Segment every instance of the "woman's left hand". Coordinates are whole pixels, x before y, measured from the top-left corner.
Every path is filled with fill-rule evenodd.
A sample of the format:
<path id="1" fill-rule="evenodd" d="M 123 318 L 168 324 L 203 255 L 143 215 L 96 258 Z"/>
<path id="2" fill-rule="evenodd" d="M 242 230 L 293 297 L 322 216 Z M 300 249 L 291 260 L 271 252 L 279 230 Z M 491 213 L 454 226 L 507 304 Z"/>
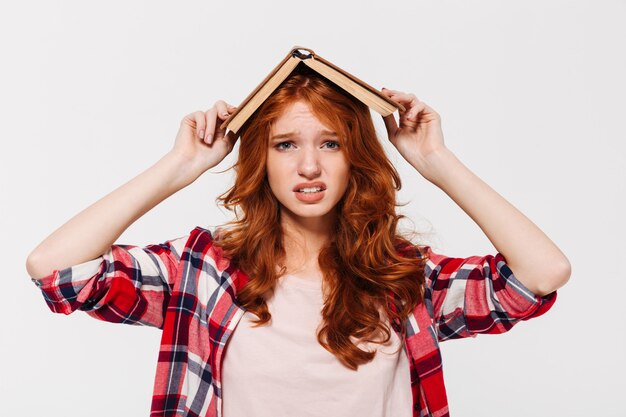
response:
<path id="1" fill-rule="evenodd" d="M 444 142 L 440 116 L 430 107 L 419 99 L 413 94 L 383 88 L 382 92 L 395 101 L 399 102 L 405 107 L 406 111 L 400 111 L 399 128 L 393 114 L 383 117 L 390 141 L 398 150 L 403 157 L 424 176 L 427 178 L 428 157 L 432 154 L 446 149 Z"/>

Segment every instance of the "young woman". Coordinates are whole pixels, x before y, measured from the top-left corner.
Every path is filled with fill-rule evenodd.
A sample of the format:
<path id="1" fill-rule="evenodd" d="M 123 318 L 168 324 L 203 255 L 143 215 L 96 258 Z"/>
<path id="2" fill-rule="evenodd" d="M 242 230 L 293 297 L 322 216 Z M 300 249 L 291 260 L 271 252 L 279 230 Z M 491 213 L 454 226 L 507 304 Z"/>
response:
<path id="1" fill-rule="evenodd" d="M 402 182 L 378 140 L 368 107 L 324 79 L 300 66 L 241 128 L 239 138 L 218 128 L 235 108 L 220 100 L 206 112 L 193 112 L 183 119 L 172 150 L 152 167 L 75 216 L 43 241 L 28 257 L 27 270 L 53 312 L 68 314 L 79 309 L 98 319 L 112 322 L 153 326 L 163 330 L 150 416 L 327 416 L 356 415 L 404 417 L 449 415 L 438 343 L 445 340 L 506 331 L 519 321 L 539 316 L 553 306 L 557 291 L 570 277 L 569 261 L 555 244 L 527 218 L 463 165 L 444 144 L 439 115 L 414 95 L 384 88 L 384 93 L 406 106 L 397 123 L 393 115 L 384 118 L 389 140 L 418 173 L 448 194 L 482 229 L 498 251 L 495 255 L 454 258 L 435 253 L 427 246 L 420 246 L 397 233 L 396 194 Z M 227 225 L 209 229 L 198 226 L 185 236 L 144 247 L 112 244 L 128 226 L 160 202 L 191 183 L 229 154 L 240 137 L 235 185 L 218 199 L 237 216 Z"/>

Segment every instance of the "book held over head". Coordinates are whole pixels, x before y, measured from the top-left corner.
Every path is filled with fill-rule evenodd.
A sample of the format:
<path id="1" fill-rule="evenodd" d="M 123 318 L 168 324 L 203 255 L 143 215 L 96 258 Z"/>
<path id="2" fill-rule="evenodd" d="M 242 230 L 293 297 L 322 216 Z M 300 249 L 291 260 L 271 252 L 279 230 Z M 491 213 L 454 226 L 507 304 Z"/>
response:
<path id="1" fill-rule="evenodd" d="M 221 125 L 221 129 L 227 128 L 235 134 L 263 103 L 295 69 L 299 65 L 305 65 L 330 81 L 383 116 L 387 116 L 399 109 L 403 111 L 406 110 L 401 104 L 387 97 L 379 90 L 371 86 L 358 78 L 318 55 L 311 49 L 295 45 L 289 52 L 267 76 L 244 100 L 238 107 Z"/>

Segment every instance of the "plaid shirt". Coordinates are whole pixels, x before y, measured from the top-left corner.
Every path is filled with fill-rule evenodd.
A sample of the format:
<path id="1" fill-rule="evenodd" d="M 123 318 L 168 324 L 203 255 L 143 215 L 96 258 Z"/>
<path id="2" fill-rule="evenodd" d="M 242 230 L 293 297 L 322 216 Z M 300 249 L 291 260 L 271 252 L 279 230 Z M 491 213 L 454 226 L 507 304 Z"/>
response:
<path id="1" fill-rule="evenodd" d="M 221 248 L 213 245 L 213 237 L 219 231 L 196 227 L 186 236 L 141 248 L 131 245 L 113 245 L 99 258 L 55 271 L 45 277 L 32 280 L 41 290 L 48 306 L 54 313 L 69 314 L 80 309 L 96 319 L 112 322 L 156 327 L 162 330 L 150 417 L 195 416 L 222 416 L 221 369 L 222 358 L 229 338 L 245 311 L 236 301 L 236 294 L 248 281 L 248 276 L 222 256 Z M 501 254 L 463 258 L 451 258 L 435 253 L 426 245 L 430 259 L 425 268 L 426 282 L 425 302 L 417 306 L 407 321 L 406 353 L 409 359 L 414 417 L 436 417 L 449 416 L 439 344 L 443 340 L 475 336 L 480 333 L 503 333 L 520 321 L 541 315 L 549 309 L 556 300 L 556 292 L 540 298 L 523 286 L 512 273 Z M 399 333 L 398 319 L 390 324 Z"/>

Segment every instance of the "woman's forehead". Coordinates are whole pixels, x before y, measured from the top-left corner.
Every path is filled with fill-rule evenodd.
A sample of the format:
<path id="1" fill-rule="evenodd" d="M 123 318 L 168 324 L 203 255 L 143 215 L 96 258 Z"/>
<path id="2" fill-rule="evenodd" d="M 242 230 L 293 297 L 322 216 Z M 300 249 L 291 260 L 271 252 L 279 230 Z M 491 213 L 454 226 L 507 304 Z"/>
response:
<path id="1" fill-rule="evenodd" d="M 335 130 L 322 121 L 313 111 L 310 105 L 303 101 L 296 101 L 286 107 L 284 111 L 270 124 L 272 134 L 277 135 L 284 135 L 288 134 L 297 135 L 304 129 L 309 130 L 313 129 L 323 134 L 334 134 Z"/>

